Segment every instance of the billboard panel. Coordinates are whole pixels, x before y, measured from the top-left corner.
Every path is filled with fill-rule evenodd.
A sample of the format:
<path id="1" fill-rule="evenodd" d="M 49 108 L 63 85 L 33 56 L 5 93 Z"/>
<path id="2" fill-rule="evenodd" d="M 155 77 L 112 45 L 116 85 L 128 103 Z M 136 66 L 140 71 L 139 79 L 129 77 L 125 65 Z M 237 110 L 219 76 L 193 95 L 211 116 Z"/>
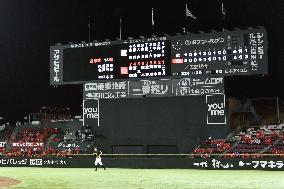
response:
<path id="1" fill-rule="evenodd" d="M 207 124 L 226 124 L 226 111 L 225 106 L 226 104 L 225 99 L 225 95 L 223 94 L 216 94 L 214 95 L 206 95 L 207 114 Z"/>
<path id="2" fill-rule="evenodd" d="M 87 100 L 83 100 L 83 126 L 90 125 L 95 126 L 99 126 L 100 122 L 99 121 L 100 116 L 99 105 L 99 100 L 97 99 L 91 99 Z"/>
<path id="3" fill-rule="evenodd" d="M 95 99 L 93 98 L 102 99 L 130 98 L 156 97 L 182 96 L 200 95 L 213 94 L 220 94 L 224 93 L 224 82 L 222 77 L 196 77 L 192 78 L 167 79 L 153 80 L 147 79 L 135 81 L 130 80 L 126 81 L 101 81 L 90 83 L 84 84 L 83 93 L 83 98 L 86 99 Z"/>

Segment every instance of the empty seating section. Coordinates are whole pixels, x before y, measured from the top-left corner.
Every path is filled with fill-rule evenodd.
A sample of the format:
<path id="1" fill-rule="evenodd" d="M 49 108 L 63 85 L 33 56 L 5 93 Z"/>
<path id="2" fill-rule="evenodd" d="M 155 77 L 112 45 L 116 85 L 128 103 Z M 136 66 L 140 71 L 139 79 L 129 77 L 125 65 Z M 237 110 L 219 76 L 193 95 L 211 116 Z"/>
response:
<path id="1" fill-rule="evenodd" d="M 5 146 L 3 149 L 0 145 L 0 156 L 13 157 L 30 157 L 55 156 L 67 156 L 76 154 L 81 153 L 85 153 L 91 149 L 94 136 L 92 130 L 84 127 L 83 130 L 80 120 L 73 120 L 69 122 L 57 122 L 47 123 L 36 125 L 30 123 L 26 123 L 22 125 L 18 125 L 12 129 L 7 135 L 7 140 L 1 139 L 0 142 L 5 142 Z M 2 135 L 0 132 L 0 138 Z M 82 137 L 83 134 L 86 137 Z"/>
<path id="2" fill-rule="evenodd" d="M 196 157 L 206 157 L 212 154 L 217 154 L 221 155 L 226 158 L 227 157 L 237 157 L 246 158 L 251 157 L 255 158 L 262 157 L 261 153 L 262 154 L 284 154 L 284 143 L 283 125 L 271 125 L 267 126 L 247 128 L 237 134 L 229 139 L 208 139 L 201 141 L 199 147 L 195 148 L 193 152 L 196 154 L 200 154 Z"/>
<path id="3" fill-rule="evenodd" d="M 86 152 L 91 146 L 89 142 L 94 139 L 93 132 L 88 128 L 79 130 L 75 123 L 71 128 L 66 126 L 59 129 L 54 125 L 45 126 L 43 125 L 39 126 L 27 125 L 24 127 L 20 125 L 16 127 L 13 135 L 12 132 L 14 128 L 10 126 L 0 131 L 0 142 L 5 143 L 5 147 L 0 146 L 0 155 L 10 157 L 40 157 L 48 155 L 65 156 Z M 267 154 L 276 154 L 283 158 L 284 158 L 284 135 L 284 125 L 267 125 L 269 126 L 245 128 L 234 136 L 227 139 L 216 139 L 208 138 L 200 141 L 200 145 L 193 150 L 194 157 L 201 157 L 203 158 L 215 156 L 227 158 L 259 158 Z M 66 144 L 76 144 L 76 147 L 71 148 L 58 148 Z M 84 151 L 78 147 L 88 146 Z M 92 137 L 89 139 L 82 135 L 87 135 Z M 77 127 L 77 131 L 73 129 Z"/>
<path id="4" fill-rule="evenodd" d="M 14 143 L 15 142 L 45 142 L 49 136 L 50 137 L 53 134 L 57 134 L 58 132 L 57 128 L 27 128 L 23 130 L 22 130 L 17 133 L 16 137 L 12 139 Z"/>
<path id="5" fill-rule="evenodd" d="M 221 153 L 225 151 L 230 148 L 231 144 L 224 139 L 217 139 L 213 140 L 209 139 L 207 139 L 200 142 L 200 146 L 194 149 L 194 153 L 199 154 L 208 154 Z"/>

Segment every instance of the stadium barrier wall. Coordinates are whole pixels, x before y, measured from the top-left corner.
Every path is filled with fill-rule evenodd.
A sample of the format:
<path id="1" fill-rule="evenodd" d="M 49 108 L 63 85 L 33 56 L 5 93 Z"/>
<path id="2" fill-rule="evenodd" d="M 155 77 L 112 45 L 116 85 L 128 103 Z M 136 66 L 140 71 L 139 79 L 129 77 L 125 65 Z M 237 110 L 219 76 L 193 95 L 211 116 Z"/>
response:
<path id="1" fill-rule="evenodd" d="M 233 170 L 284 170 L 284 160 L 276 157 L 268 157 L 260 159 L 227 158 L 205 158 L 207 159 L 199 158 L 133 158 L 127 158 L 123 157 L 121 158 L 103 158 L 102 160 L 106 167 L 111 168 L 149 168 L 153 169 L 158 168 L 168 168 L 191 169 Z M 0 158 L 0 167 L 39 167 L 62 168 L 93 168 L 95 159 L 94 157 L 67 157 L 63 158 L 55 157 L 50 157 L 48 158 Z"/>
<path id="2" fill-rule="evenodd" d="M 162 98 L 153 98 L 131 99 L 117 99 L 113 100 L 101 99 L 99 107 L 100 107 L 100 126 L 96 126 L 98 119 L 86 119 L 85 123 L 94 129 L 95 133 L 95 144 L 105 153 L 164 153 L 163 146 L 176 146 L 176 152 L 167 150 L 167 153 L 187 153 L 193 151 L 194 148 L 199 145 L 200 141 L 210 137 L 215 138 L 226 138 L 229 127 L 225 124 L 207 124 L 208 107 L 206 94 L 201 96 L 180 97 Z M 130 147 L 129 150 L 116 151 L 112 146 L 143 146 L 140 151 L 131 152 Z M 149 150 L 148 146 L 161 146 L 161 148 L 153 148 Z M 228 120 L 228 114 L 226 117 Z"/>

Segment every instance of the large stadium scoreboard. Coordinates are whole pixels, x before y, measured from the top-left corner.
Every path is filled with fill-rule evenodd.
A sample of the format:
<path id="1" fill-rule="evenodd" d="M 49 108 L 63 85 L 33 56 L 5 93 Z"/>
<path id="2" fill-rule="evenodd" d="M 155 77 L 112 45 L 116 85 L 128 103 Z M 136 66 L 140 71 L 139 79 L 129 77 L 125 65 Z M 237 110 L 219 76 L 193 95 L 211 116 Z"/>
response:
<path id="1" fill-rule="evenodd" d="M 158 37 L 111 41 L 86 43 L 62 45 L 50 46 L 50 85 L 85 83 L 92 81 L 110 80 L 145 79 L 157 79 L 166 78 L 173 79 L 177 77 L 222 76 L 239 75 L 264 74 L 268 74 L 267 41 L 266 31 L 264 28 L 252 29 L 195 34 Z"/>

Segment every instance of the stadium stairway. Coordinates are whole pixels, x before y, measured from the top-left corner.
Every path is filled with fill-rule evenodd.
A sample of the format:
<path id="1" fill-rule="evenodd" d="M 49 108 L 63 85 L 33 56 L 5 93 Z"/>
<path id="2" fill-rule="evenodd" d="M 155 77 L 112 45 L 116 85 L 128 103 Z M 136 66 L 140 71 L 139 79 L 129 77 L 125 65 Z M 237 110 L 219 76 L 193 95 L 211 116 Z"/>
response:
<path id="1" fill-rule="evenodd" d="M 13 131 L 8 142 L 7 141 L 7 145 L 11 147 L 13 142 L 12 139 L 15 138 L 20 129 L 20 127 L 23 125 L 18 125 L 20 126 L 16 126 Z"/>
<path id="2" fill-rule="evenodd" d="M 242 130 L 242 127 L 240 126 L 238 126 L 235 130 L 228 134 L 227 139 L 228 140 L 232 139 L 232 138 Z"/>
<path id="3" fill-rule="evenodd" d="M 282 139 L 281 136 L 278 136 L 277 140 L 274 141 L 271 145 L 267 146 L 257 153 L 263 153 L 267 151 L 273 147 Z"/>
<path id="4" fill-rule="evenodd" d="M 224 154 L 226 154 L 236 147 L 241 143 L 241 141 L 238 141 L 234 142 L 234 143 L 230 148 L 225 151 L 220 155 L 218 156 L 219 158 L 224 157 Z"/>
<path id="5" fill-rule="evenodd" d="M 237 134 L 242 130 L 242 127 L 240 126 L 238 126 L 235 130 L 228 134 L 227 139 L 225 140 L 229 141 Z M 223 152 L 222 154 L 217 157 L 223 157 L 223 155 L 227 153 L 231 150 L 235 148 L 241 141 L 235 141 L 231 147 Z"/>
<path id="6" fill-rule="evenodd" d="M 47 149 L 50 145 L 50 144 L 52 141 L 56 136 L 56 134 L 52 134 L 48 139 L 44 145 L 44 149 Z"/>

